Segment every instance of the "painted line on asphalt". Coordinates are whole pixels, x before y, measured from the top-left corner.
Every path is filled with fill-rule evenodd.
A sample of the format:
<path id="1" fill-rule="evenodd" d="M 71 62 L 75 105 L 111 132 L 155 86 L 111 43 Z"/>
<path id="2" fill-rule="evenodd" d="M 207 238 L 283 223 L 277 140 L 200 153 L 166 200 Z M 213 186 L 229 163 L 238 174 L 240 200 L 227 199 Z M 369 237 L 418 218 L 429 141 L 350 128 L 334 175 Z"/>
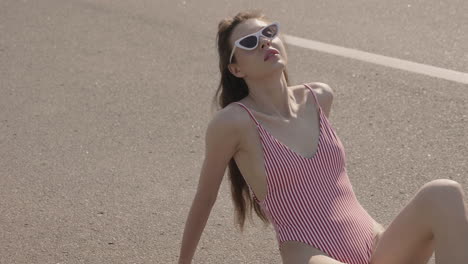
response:
<path id="1" fill-rule="evenodd" d="M 460 72 L 448 69 L 433 66 L 409 61 L 361 51 L 316 41 L 288 35 L 283 35 L 287 44 L 309 49 L 345 57 L 394 68 L 444 79 L 464 84 L 468 84 L 468 73 Z"/>

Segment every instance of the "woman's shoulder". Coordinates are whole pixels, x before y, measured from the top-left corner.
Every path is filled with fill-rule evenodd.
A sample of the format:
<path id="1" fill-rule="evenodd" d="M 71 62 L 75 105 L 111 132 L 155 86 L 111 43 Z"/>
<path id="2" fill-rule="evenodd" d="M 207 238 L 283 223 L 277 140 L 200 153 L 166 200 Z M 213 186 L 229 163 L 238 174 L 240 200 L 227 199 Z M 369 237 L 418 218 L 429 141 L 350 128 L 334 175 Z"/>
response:
<path id="1" fill-rule="evenodd" d="M 332 95 L 333 94 L 333 90 L 332 89 L 328 84 L 321 82 L 311 82 L 307 83 L 304 84 L 306 84 L 312 88 L 317 94 L 328 94 Z"/>
<path id="2" fill-rule="evenodd" d="M 238 148 L 240 142 L 242 130 L 243 119 L 241 114 L 239 114 L 239 111 L 234 105 L 230 104 L 225 107 L 217 111 L 212 115 L 211 119 L 208 123 L 206 131 L 206 139 L 210 134 L 210 138 L 229 138 L 229 140 L 236 149 Z"/>
<path id="3" fill-rule="evenodd" d="M 232 102 L 216 112 L 213 117 L 213 119 L 223 120 L 227 122 L 235 122 L 239 121 L 240 117 L 239 113 L 242 111 L 241 106 L 236 103 L 238 102 Z"/>
<path id="4" fill-rule="evenodd" d="M 221 122 L 228 123 L 229 123 L 232 128 L 243 128 L 249 121 L 249 116 L 245 114 L 246 110 L 241 108 L 244 108 L 236 102 L 232 102 L 223 108 L 217 111 L 214 116 L 213 119 L 215 119 Z M 243 103 L 240 100 L 239 103 Z"/>
<path id="5" fill-rule="evenodd" d="M 333 90 L 332 89 L 328 84 L 320 82 L 314 82 L 310 83 L 305 83 L 312 88 L 316 96 L 318 102 L 328 119 L 331 109 L 334 96 Z M 314 96 L 309 93 L 310 97 Z M 305 88 L 308 90 L 310 89 Z"/>

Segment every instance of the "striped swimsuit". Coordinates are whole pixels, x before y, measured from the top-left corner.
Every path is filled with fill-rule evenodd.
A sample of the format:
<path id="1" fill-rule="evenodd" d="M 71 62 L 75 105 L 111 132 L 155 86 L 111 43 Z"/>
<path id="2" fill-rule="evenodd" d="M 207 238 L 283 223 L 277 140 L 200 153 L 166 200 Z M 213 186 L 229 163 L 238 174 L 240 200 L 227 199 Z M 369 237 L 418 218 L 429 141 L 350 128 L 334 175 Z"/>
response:
<path id="1" fill-rule="evenodd" d="M 324 252 L 331 257 L 346 264 L 368 264 L 372 253 L 374 235 L 373 230 L 374 220 L 360 204 L 355 195 L 345 167 L 345 154 L 343 145 L 322 110 L 312 88 L 304 84 L 313 94 L 319 118 L 319 136 L 318 147 L 315 154 L 311 158 L 304 157 L 289 148 L 269 133 L 255 118 L 249 109 L 243 103 L 235 102 L 244 108 L 255 122 L 262 145 L 265 169 L 267 176 L 267 193 L 264 200 L 259 201 L 249 185 L 253 198 L 260 206 L 274 227 L 279 248 L 281 252 L 281 243 L 285 241 L 297 241 L 307 244 Z"/>

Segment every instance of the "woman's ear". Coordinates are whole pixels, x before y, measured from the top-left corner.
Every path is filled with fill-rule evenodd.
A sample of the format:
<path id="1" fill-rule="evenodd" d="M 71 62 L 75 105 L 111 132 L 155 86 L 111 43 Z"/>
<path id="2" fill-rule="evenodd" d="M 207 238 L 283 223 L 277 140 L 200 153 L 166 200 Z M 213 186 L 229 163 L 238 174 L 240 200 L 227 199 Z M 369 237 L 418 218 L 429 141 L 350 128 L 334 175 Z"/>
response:
<path id="1" fill-rule="evenodd" d="M 232 63 L 228 65 L 228 68 L 231 73 L 235 76 L 239 78 L 241 78 L 245 77 L 245 74 L 243 73 L 238 65 L 234 63 Z"/>

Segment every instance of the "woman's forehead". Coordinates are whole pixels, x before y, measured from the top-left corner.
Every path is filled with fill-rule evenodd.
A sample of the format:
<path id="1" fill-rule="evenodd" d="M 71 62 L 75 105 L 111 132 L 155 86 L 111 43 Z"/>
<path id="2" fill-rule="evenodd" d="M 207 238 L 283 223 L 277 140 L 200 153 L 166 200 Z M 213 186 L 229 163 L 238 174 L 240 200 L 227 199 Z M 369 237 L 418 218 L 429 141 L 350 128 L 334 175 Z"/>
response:
<path id="1" fill-rule="evenodd" d="M 238 39 L 242 37 L 256 32 L 268 24 L 267 22 L 257 19 L 249 19 L 242 22 L 235 27 L 231 36 L 231 43 L 233 43 Z"/>

